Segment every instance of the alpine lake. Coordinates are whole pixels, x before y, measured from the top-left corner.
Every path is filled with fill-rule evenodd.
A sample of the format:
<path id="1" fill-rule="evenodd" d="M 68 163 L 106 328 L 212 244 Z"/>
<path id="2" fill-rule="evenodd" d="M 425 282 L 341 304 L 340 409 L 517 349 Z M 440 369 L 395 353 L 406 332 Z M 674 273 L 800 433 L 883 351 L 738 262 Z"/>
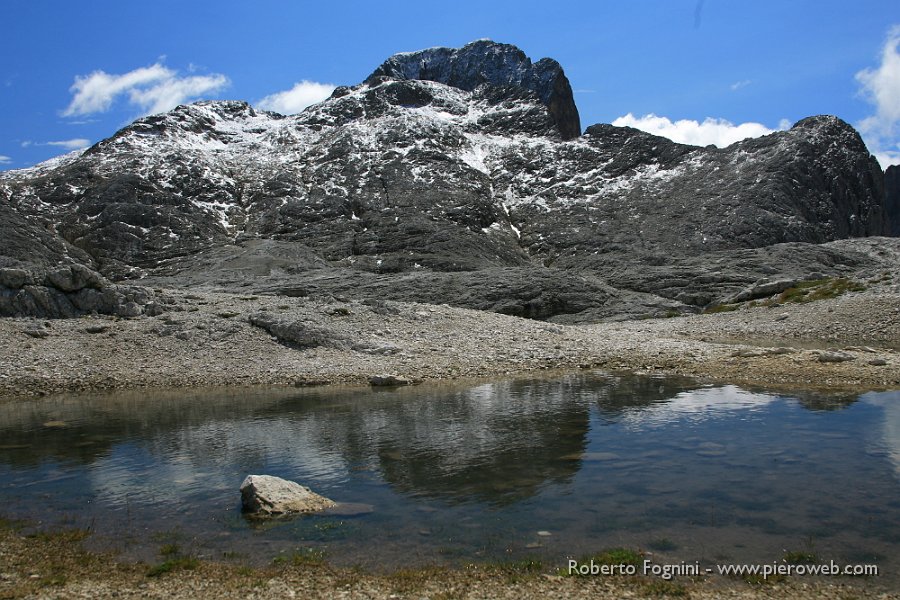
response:
<path id="1" fill-rule="evenodd" d="M 48 397 L 0 403 L 0 491 L 4 518 L 24 520 L 32 528 L 88 528 L 87 547 L 117 552 L 124 560 L 158 560 L 162 547 L 175 545 L 197 558 L 260 565 L 297 555 L 318 556 L 334 564 L 378 570 L 423 566 L 534 560 L 551 569 L 565 567 L 567 560 L 618 547 L 642 551 L 656 563 L 774 563 L 796 555 L 820 562 L 878 564 L 881 583 L 900 584 L 900 392 L 784 395 L 729 386 L 700 385 L 690 380 L 584 371 L 547 377 L 393 388 L 262 388 L 126 392 Z M 339 503 L 337 509 L 313 515 L 261 520 L 242 515 L 239 488 L 247 474 L 268 474 L 296 481 Z"/>

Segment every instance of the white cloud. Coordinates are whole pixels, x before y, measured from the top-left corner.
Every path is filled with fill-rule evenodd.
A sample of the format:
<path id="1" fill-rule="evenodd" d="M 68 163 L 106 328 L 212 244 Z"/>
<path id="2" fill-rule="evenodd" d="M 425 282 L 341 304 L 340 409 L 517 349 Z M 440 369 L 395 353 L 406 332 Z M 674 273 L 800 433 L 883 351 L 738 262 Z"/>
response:
<path id="1" fill-rule="evenodd" d="M 60 147 L 69 150 L 76 150 L 85 148 L 90 145 L 90 140 L 81 138 L 66 140 L 46 142 L 46 145 Z"/>
<path id="2" fill-rule="evenodd" d="M 897 146 L 898 150 L 887 150 L 876 148 L 870 140 L 864 140 L 872 153 L 881 165 L 883 170 L 892 165 L 900 165 L 900 145 Z"/>
<path id="3" fill-rule="evenodd" d="M 265 97 L 256 104 L 259 108 L 285 114 L 297 114 L 308 106 L 326 100 L 337 86 L 304 80 L 294 85 L 290 90 L 275 93 Z"/>
<path id="4" fill-rule="evenodd" d="M 1 155 L 0 156 L 0 164 L 7 164 L 11 162 L 12 160 L 9 156 Z"/>
<path id="5" fill-rule="evenodd" d="M 753 80 L 741 80 L 731 84 L 730 88 L 732 91 L 736 91 L 751 84 Z"/>
<path id="6" fill-rule="evenodd" d="M 657 116 L 651 113 L 642 117 L 635 117 L 631 112 L 611 122 L 616 126 L 629 126 L 656 135 L 668 138 L 679 143 L 701 146 L 713 144 L 719 147 L 724 147 L 743 139 L 765 135 L 776 131 L 759 123 L 749 122 L 736 125 L 724 119 L 706 118 L 702 123 L 695 120 L 685 120 L 672 121 L 668 118 Z M 782 120 L 778 126 L 782 129 L 787 129 L 786 121 Z"/>
<path id="7" fill-rule="evenodd" d="M 876 156 L 885 168 L 891 164 L 900 164 L 900 146 L 896 128 L 900 120 L 900 50 L 900 26 L 894 26 L 889 32 L 882 49 L 880 65 L 874 69 L 867 68 L 857 73 L 856 78 L 861 85 L 860 94 L 876 107 L 876 113 L 860 121 L 857 125 L 869 148 Z"/>
<path id="8" fill-rule="evenodd" d="M 220 90 L 227 86 L 229 82 L 225 75 L 195 76 L 183 78 L 170 78 L 151 87 L 143 89 L 137 88 L 129 90 L 129 97 L 131 102 L 143 108 L 146 112 L 153 114 L 167 111 L 191 98 L 196 98 L 206 93 Z"/>
<path id="9" fill-rule="evenodd" d="M 136 106 L 146 114 L 166 111 L 190 99 L 196 98 L 204 94 L 218 92 L 229 84 L 228 78 L 219 74 L 201 76 L 179 77 L 177 73 L 158 62 L 148 67 L 142 67 L 121 75 L 112 75 L 100 70 L 94 72 L 86 76 L 77 76 L 69 91 L 73 94 L 72 101 L 62 114 L 67 117 L 88 115 L 108 111 L 118 98 L 125 96 L 131 104 Z"/>

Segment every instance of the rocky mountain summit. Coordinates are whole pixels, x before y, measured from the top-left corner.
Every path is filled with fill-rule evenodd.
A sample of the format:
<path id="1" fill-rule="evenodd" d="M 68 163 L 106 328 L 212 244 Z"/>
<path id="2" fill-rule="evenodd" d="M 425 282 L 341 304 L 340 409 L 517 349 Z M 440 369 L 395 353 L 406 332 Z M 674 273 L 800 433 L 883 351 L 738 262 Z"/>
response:
<path id="1" fill-rule="evenodd" d="M 633 129 L 597 124 L 582 132 L 570 85 L 560 65 L 549 58 L 533 62 L 516 47 L 482 40 L 457 49 L 437 48 L 392 56 L 358 86 L 337 88 L 330 98 L 291 117 L 262 111 L 237 101 L 199 102 L 138 120 L 84 152 L 67 155 L 29 169 L 0 173 L 0 315 L 70 316 L 94 311 L 125 316 L 166 308 L 159 292 L 136 293 L 133 288 L 196 287 L 210 290 L 442 303 L 568 323 L 694 312 L 770 283 L 879 271 L 888 259 L 870 245 L 835 240 L 897 234 L 897 175 L 886 177 L 854 129 L 834 116 L 810 117 L 783 131 L 723 148 L 686 146 Z M 69 292 L 53 284 L 59 268 L 89 272 L 90 285 Z M 81 302 L 72 297 L 85 288 L 108 294 L 108 301 Z"/>
<path id="2" fill-rule="evenodd" d="M 425 80 L 439 82 L 455 88 L 471 92 L 483 85 L 491 85 L 497 98 L 505 96 L 510 100 L 520 99 L 524 91 L 532 92 L 546 106 L 564 139 L 574 139 L 581 134 L 580 120 L 570 84 L 558 62 L 549 58 L 544 58 L 534 64 L 521 50 L 511 45 L 497 44 L 488 40 L 478 40 L 459 49 L 440 47 L 414 52 L 396 54 L 388 59 L 366 79 L 366 84 L 375 84 L 388 80 Z"/>

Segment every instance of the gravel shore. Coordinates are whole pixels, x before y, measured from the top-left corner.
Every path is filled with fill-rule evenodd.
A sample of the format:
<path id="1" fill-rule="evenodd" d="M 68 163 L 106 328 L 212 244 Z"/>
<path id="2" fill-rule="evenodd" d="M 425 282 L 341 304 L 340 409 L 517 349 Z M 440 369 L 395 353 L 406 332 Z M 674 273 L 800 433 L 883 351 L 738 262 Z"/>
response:
<path id="1" fill-rule="evenodd" d="M 781 598 L 846 600 L 875 598 L 885 600 L 900 598 L 900 593 L 885 589 L 875 580 L 844 578 L 786 578 L 750 582 L 739 579 L 705 578 L 679 578 L 669 581 L 651 577 L 600 576 L 592 577 L 572 577 L 501 564 L 450 570 L 438 568 L 397 571 L 389 574 L 374 574 L 316 564 L 295 564 L 259 569 L 204 562 L 175 563 L 167 570 L 149 565 L 117 563 L 114 557 L 85 552 L 78 545 L 83 534 L 76 531 L 25 537 L 8 526 L 0 528 L 0 598 L 176 598 L 194 599 L 241 598 L 256 599 L 311 598 L 384 599 L 414 598 L 447 599 L 488 598 L 505 599 L 558 598 L 690 598 L 697 600 L 728 598 L 743 599 Z"/>
<path id="2" fill-rule="evenodd" d="M 365 384 L 372 375 L 391 374 L 413 381 L 487 377 L 547 369 L 592 368 L 686 375 L 738 384 L 804 388 L 885 389 L 900 388 L 900 293 L 864 292 L 806 304 L 760 307 L 718 314 L 581 326 L 565 326 L 446 306 L 386 302 L 365 304 L 351 301 L 166 291 L 170 309 L 158 316 L 127 319 L 92 317 L 64 320 L 0 319 L 0 398 L 64 392 L 143 387 L 184 387 L 267 384 L 276 385 Z"/>

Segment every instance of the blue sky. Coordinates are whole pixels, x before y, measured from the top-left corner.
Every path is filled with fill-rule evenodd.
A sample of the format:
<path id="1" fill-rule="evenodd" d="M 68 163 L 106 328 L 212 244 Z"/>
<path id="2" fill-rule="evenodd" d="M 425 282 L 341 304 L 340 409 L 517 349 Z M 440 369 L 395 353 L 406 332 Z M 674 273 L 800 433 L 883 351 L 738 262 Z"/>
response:
<path id="1" fill-rule="evenodd" d="M 239 99 L 289 112 L 328 93 L 332 86 L 357 84 L 392 53 L 434 46 L 459 46 L 481 37 L 516 44 L 534 60 L 548 55 L 561 63 L 574 87 L 583 127 L 600 121 L 634 125 L 681 141 L 724 145 L 744 135 L 759 135 L 814 114 L 834 114 L 858 127 L 883 164 L 900 163 L 900 12 L 895 1 L 807 1 L 657 0 L 606 2 L 398 2 L 154 1 L 94 1 L 7 0 L 0 5 L 0 18 L 6 25 L 0 44 L 0 169 L 21 168 L 104 138 L 139 116 L 201 98 Z"/>

